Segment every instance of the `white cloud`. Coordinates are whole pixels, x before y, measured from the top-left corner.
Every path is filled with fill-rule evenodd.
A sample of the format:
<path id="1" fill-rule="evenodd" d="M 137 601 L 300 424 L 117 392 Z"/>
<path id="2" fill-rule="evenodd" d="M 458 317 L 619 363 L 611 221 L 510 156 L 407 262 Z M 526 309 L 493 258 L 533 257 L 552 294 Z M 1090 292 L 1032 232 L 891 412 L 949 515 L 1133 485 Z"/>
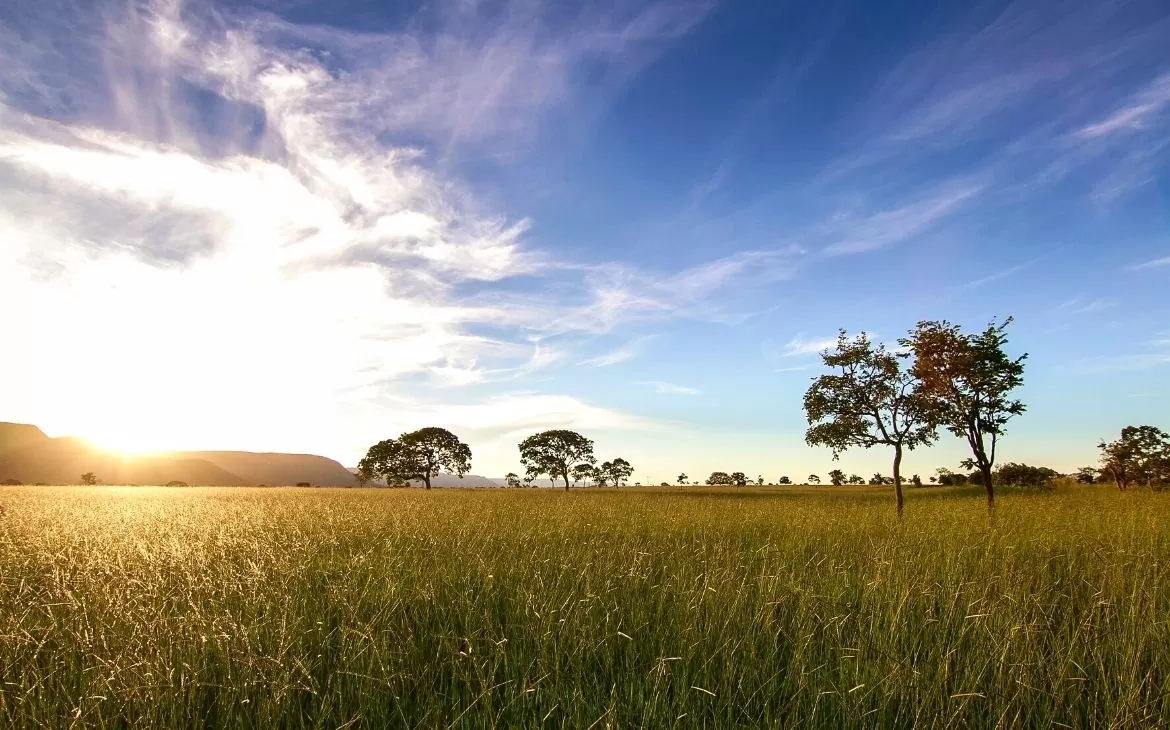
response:
<path id="1" fill-rule="evenodd" d="M 1167 256 L 1147 261 L 1130 267 L 1133 270 L 1139 270 L 1166 266 L 1170 266 L 1170 256 Z"/>
<path id="2" fill-rule="evenodd" d="M 866 252 L 886 247 L 910 238 L 923 232 L 931 226 L 955 212 L 981 192 L 982 186 L 975 184 L 960 184 L 938 194 L 918 200 L 897 208 L 881 211 L 856 220 L 846 220 L 836 224 L 836 241 L 824 249 L 828 255 L 840 255 Z"/>
<path id="3" fill-rule="evenodd" d="M 1170 104 L 1170 72 L 1155 79 L 1145 88 L 1133 96 L 1121 107 L 1104 119 L 1084 126 L 1076 133 L 1079 137 L 1091 139 L 1121 133 L 1129 133 L 1146 128 L 1150 118 L 1159 113 Z"/>
<path id="4" fill-rule="evenodd" d="M 1057 312 L 1071 315 L 1092 313 L 1112 308 L 1118 306 L 1118 300 L 1111 298 L 1096 298 L 1089 300 L 1079 297 L 1064 302 L 1059 305 L 1056 310 Z"/>
<path id="5" fill-rule="evenodd" d="M 702 394 L 700 390 L 692 387 L 684 386 L 662 381 L 640 381 L 640 384 L 652 387 L 656 393 L 663 394 L 696 395 Z"/>
<path id="6" fill-rule="evenodd" d="M 765 349 L 771 352 L 774 356 L 786 358 L 818 355 L 825 350 L 833 348 L 837 345 L 837 338 L 815 338 L 811 339 L 805 338 L 803 334 L 799 334 L 786 344 L 778 348 L 765 343 Z"/>

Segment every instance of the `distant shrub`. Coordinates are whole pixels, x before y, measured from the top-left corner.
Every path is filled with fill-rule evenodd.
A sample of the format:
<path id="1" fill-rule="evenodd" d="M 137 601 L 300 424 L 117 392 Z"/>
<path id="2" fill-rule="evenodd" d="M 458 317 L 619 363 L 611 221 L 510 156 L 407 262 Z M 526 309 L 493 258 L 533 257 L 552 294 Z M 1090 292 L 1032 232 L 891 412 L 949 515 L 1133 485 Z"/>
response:
<path id="1" fill-rule="evenodd" d="M 178 480 L 174 480 L 169 482 L 164 486 L 171 487 L 188 487 L 189 485 L 188 483 L 183 481 Z"/>
<path id="2" fill-rule="evenodd" d="M 298 487 L 309 487 L 312 485 L 308 482 L 299 482 L 295 485 Z"/>
<path id="3" fill-rule="evenodd" d="M 19 480 L 10 478 L 0 481 L 0 485 L 7 486 L 21 486 L 24 484 Z"/>

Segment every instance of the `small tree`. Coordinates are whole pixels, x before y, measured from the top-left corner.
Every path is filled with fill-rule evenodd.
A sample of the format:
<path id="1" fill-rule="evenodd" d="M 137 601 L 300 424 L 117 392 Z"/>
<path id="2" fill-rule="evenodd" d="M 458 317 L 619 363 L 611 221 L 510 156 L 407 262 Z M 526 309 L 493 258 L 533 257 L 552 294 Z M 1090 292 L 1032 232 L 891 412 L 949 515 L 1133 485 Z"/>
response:
<path id="1" fill-rule="evenodd" d="M 980 334 L 964 334 L 959 327 L 944 321 L 922 321 L 900 343 L 913 351 L 914 362 L 910 372 L 918 380 L 930 419 L 944 426 L 954 434 L 966 439 L 973 456 L 961 464 L 968 469 L 978 468 L 989 508 L 994 508 L 994 492 L 992 476 L 998 438 L 1004 435 L 1007 421 L 1027 410 L 1021 400 L 1010 398 L 1010 393 L 1022 384 L 1026 354 L 1014 359 L 1007 356 L 1003 349 L 1007 341 L 1006 328 L 1013 320 L 1010 316 L 1001 324 L 992 323 Z"/>
<path id="2" fill-rule="evenodd" d="M 688 480 L 688 475 L 685 473 L 681 473 L 676 480 L 679 485 L 686 485 Z"/>
<path id="3" fill-rule="evenodd" d="M 914 474 L 911 478 L 911 483 L 916 487 L 923 487 L 923 482 L 921 478 L 918 474 Z"/>
<path id="4" fill-rule="evenodd" d="M 1170 478 L 1170 436 L 1157 427 L 1143 425 L 1123 427 L 1119 440 L 1110 443 L 1100 442 L 1098 446 L 1102 453 L 1102 473 L 1107 474 L 1113 479 L 1119 490 L 1125 490 L 1131 481 L 1145 481 L 1148 486 Z"/>
<path id="5" fill-rule="evenodd" d="M 1096 468 L 1088 466 L 1083 466 L 1078 469 L 1075 478 L 1076 482 L 1082 484 L 1091 484 L 1095 483 L 1099 471 Z"/>
<path id="6" fill-rule="evenodd" d="M 584 487 L 588 487 L 591 480 L 595 479 L 596 469 L 592 464 L 586 463 L 576 464 L 571 470 L 571 474 L 574 482 L 581 481 Z"/>
<path id="7" fill-rule="evenodd" d="M 861 485 L 865 484 L 865 479 L 857 474 L 851 474 L 848 478 L 847 483 L 851 485 Z"/>
<path id="8" fill-rule="evenodd" d="M 731 473 L 730 477 L 733 484 L 738 487 L 744 487 L 747 483 L 747 479 L 745 473 L 739 471 Z"/>
<path id="9" fill-rule="evenodd" d="M 999 466 L 994 473 L 993 477 L 997 484 L 1037 488 L 1045 488 L 1050 487 L 1053 480 L 1060 475 L 1054 470 L 1046 467 L 1036 467 L 1012 462 Z"/>
<path id="10" fill-rule="evenodd" d="M 758 475 L 756 482 L 757 486 L 763 486 L 764 484 L 764 479 L 762 475 Z"/>
<path id="11" fill-rule="evenodd" d="M 529 472 L 536 475 L 547 473 L 552 481 L 559 477 L 564 480 L 565 492 L 570 489 L 570 470 L 580 463 L 596 464 L 596 460 L 593 453 L 594 442 L 574 431 L 566 430 L 549 430 L 530 436 L 519 444 L 521 462 Z"/>
<path id="12" fill-rule="evenodd" d="M 790 478 L 787 476 L 781 476 L 778 480 L 777 484 L 784 485 L 789 485 L 792 483 Z"/>
<path id="13" fill-rule="evenodd" d="M 98 480 L 96 476 L 93 472 L 87 472 L 80 475 L 80 480 L 83 485 L 92 486 L 97 484 Z"/>
<path id="14" fill-rule="evenodd" d="M 715 471 L 706 479 L 706 484 L 712 486 L 728 486 L 733 484 L 734 482 L 732 478 L 728 473 L 720 471 Z"/>
<path id="15" fill-rule="evenodd" d="M 623 486 L 633 473 L 633 469 L 629 462 L 621 458 L 617 458 L 610 462 L 606 462 L 600 467 L 599 471 L 604 474 L 608 481 L 617 487 Z"/>
<path id="16" fill-rule="evenodd" d="M 518 473 L 510 472 L 504 476 L 505 485 L 510 488 L 520 488 L 522 485 Z"/>
<path id="17" fill-rule="evenodd" d="M 820 484 L 821 480 L 819 476 L 815 474 L 810 474 L 807 479 L 807 483 L 816 485 Z"/>
<path id="18" fill-rule="evenodd" d="M 373 445 L 359 464 L 358 470 L 384 478 L 391 485 L 404 485 L 412 481 L 422 481 L 426 489 L 431 489 L 432 479 L 444 470 L 461 478 L 470 470 L 471 449 L 448 430 L 436 427 L 429 427 L 400 435 L 398 439 L 388 439 Z"/>
<path id="19" fill-rule="evenodd" d="M 827 351 L 821 356 L 826 366 L 839 372 L 818 377 L 804 396 L 804 406 L 810 427 L 805 435 L 808 445 L 822 445 L 831 448 L 835 460 L 847 449 L 853 447 L 870 448 L 879 444 L 894 448 L 893 469 L 897 514 L 901 516 L 903 505 L 900 470 L 903 452 L 936 441 L 936 426 L 929 400 L 920 393 L 916 379 L 901 367 L 898 356 L 888 352 L 883 344 L 874 347 L 864 331 L 852 340 L 841 329 L 835 351 Z"/>
<path id="20" fill-rule="evenodd" d="M 871 485 L 881 485 L 885 482 L 883 477 L 880 473 L 876 473 L 870 478 L 869 483 Z"/>
<path id="21" fill-rule="evenodd" d="M 841 486 L 846 482 L 846 477 L 843 471 L 839 469 L 833 469 L 828 474 L 831 484 L 837 487 Z"/>

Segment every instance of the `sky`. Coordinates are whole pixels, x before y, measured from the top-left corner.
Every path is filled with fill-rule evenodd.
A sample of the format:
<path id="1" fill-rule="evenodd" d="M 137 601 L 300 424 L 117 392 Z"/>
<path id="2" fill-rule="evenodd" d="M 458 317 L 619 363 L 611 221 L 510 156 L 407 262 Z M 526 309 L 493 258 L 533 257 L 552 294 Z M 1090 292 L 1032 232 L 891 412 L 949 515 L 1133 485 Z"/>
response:
<path id="1" fill-rule="evenodd" d="M 892 343 L 921 319 L 946 319 L 972 330 L 1011 315 L 1009 354 L 1029 354 L 1021 396 L 1029 410 L 1010 424 L 998 457 L 1067 470 L 1096 461 L 1096 442 L 1128 424 L 1170 425 L 1170 5 L 1161 0 L 1046 0 L 958 3 L 777 0 L 553 3 L 461 0 L 416 4 L 361 1 L 14 0 L 0 4 L 0 417 L 123 450 L 234 449 L 319 453 L 353 466 L 373 442 L 424 426 L 445 426 L 471 444 L 475 474 L 520 471 L 516 443 L 537 430 L 571 427 L 596 440 L 598 458 L 626 457 L 643 484 L 730 470 L 765 476 L 889 471 L 890 454 L 880 448 L 841 456 L 805 446 L 802 397 L 839 328 Z M 904 474 L 958 466 L 965 444 L 946 433 L 935 447 L 908 456 Z"/>

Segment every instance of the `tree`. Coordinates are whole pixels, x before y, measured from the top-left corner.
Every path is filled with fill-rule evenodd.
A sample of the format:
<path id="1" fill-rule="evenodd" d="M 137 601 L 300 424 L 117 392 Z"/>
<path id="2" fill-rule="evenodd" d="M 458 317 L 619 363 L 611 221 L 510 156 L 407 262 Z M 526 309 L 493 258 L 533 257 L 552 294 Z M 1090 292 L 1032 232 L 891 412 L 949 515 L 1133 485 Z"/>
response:
<path id="1" fill-rule="evenodd" d="M 550 479 L 563 478 L 566 492 L 570 486 L 569 475 L 572 468 L 581 463 L 595 464 L 596 460 L 593 453 L 594 442 L 573 431 L 567 430 L 549 430 L 532 435 L 519 444 L 521 462 L 529 472 L 536 475 L 548 474 Z"/>
<path id="2" fill-rule="evenodd" d="M 603 474 L 606 480 L 613 483 L 614 486 L 620 487 L 629 479 L 633 472 L 632 466 L 625 460 L 621 458 L 617 458 L 610 462 L 604 462 L 598 470 L 602 474 Z"/>
<path id="3" fill-rule="evenodd" d="M 1131 481 L 1146 481 L 1147 487 L 1170 478 L 1170 436 L 1157 427 L 1144 425 L 1123 427 L 1119 440 L 1110 443 L 1100 442 L 1098 446 L 1102 453 L 1101 461 L 1102 465 L 1101 471 L 1113 479 L 1119 490 L 1125 491 Z"/>
<path id="4" fill-rule="evenodd" d="M 731 485 L 735 482 L 727 472 L 715 471 L 706 480 L 706 485 L 717 486 L 727 486 Z"/>
<path id="5" fill-rule="evenodd" d="M 570 472 L 574 482 L 581 481 L 584 487 L 588 487 L 590 481 L 596 478 L 597 469 L 592 464 L 586 463 L 581 463 L 572 467 Z"/>
<path id="6" fill-rule="evenodd" d="M 916 487 L 922 487 L 923 483 L 921 478 L 918 474 L 914 474 L 911 478 L 911 483 Z"/>
<path id="7" fill-rule="evenodd" d="M 791 484 L 791 479 L 787 476 L 781 476 L 777 483 L 781 485 L 787 485 Z"/>
<path id="8" fill-rule="evenodd" d="M 1000 324 L 991 322 L 982 333 L 965 335 L 958 326 L 945 321 L 922 321 L 900 343 L 911 350 L 915 359 L 910 371 L 920 384 L 920 390 L 928 404 L 926 408 L 931 420 L 944 426 L 955 435 L 966 439 L 973 456 L 963 462 L 964 468 L 978 469 L 984 486 L 989 510 L 994 507 L 994 490 L 992 476 L 998 439 L 1005 434 L 1007 421 L 1027 410 L 1022 401 L 1010 397 L 1011 392 L 1022 384 L 1026 354 L 1013 359 L 1003 351 L 1007 340 L 1006 329 L 1013 320 L 1010 316 Z"/>
<path id="9" fill-rule="evenodd" d="M 864 331 L 852 340 L 841 329 L 835 351 L 827 351 L 820 356 L 826 366 L 840 373 L 819 376 L 805 394 L 804 407 L 810 427 L 806 433 L 806 442 L 811 446 L 828 446 L 832 451 L 834 460 L 851 447 L 871 448 L 880 444 L 894 448 L 893 469 L 897 514 L 901 516 L 903 506 L 900 467 L 904 451 L 932 443 L 937 437 L 930 402 L 921 392 L 915 377 L 901 367 L 898 356 L 887 351 L 884 345 L 874 346 Z"/>
<path id="10" fill-rule="evenodd" d="M 80 475 L 80 480 L 83 485 L 92 486 L 97 484 L 98 480 L 96 476 L 93 472 L 87 472 Z"/>
<path id="11" fill-rule="evenodd" d="M 731 473 L 730 477 L 732 482 L 735 486 L 742 487 L 746 486 L 747 480 L 745 473 L 739 471 Z"/>
<path id="12" fill-rule="evenodd" d="M 865 479 L 859 475 L 855 474 L 851 474 L 847 479 L 847 483 L 851 485 L 861 485 L 865 484 Z"/>
<path id="13" fill-rule="evenodd" d="M 1082 484 L 1091 484 L 1095 483 L 1099 471 L 1096 468 L 1088 466 L 1083 466 L 1078 469 L 1075 478 L 1076 482 Z"/>
<path id="14" fill-rule="evenodd" d="M 426 489 L 431 489 L 432 479 L 444 470 L 461 478 L 470 470 L 471 449 L 448 430 L 437 427 L 428 427 L 416 431 L 401 434 L 398 439 L 390 439 L 379 442 L 372 446 L 359 464 L 358 470 L 383 478 L 391 486 L 405 485 L 412 481 L 422 481 Z"/>
<path id="15" fill-rule="evenodd" d="M 677 483 L 680 485 L 686 485 L 688 480 L 688 475 L 685 473 L 680 473 L 677 479 Z"/>
<path id="16" fill-rule="evenodd" d="M 810 474 L 807 479 L 807 483 L 817 485 L 815 484 L 820 484 L 821 480 L 819 476 L 815 474 Z"/>
<path id="17" fill-rule="evenodd" d="M 756 482 L 757 486 L 763 486 L 764 484 L 764 479 L 762 475 L 758 475 Z"/>
<path id="18" fill-rule="evenodd" d="M 1058 472 L 1050 468 L 1044 467 L 1036 467 L 1010 462 L 998 467 L 994 472 L 993 477 L 997 484 L 1038 488 L 1045 488 L 1051 485 L 1052 480 L 1059 476 Z"/>
<path id="19" fill-rule="evenodd" d="M 846 479 L 844 472 L 839 469 L 833 469 L 828 474 L 830 481 L 833 486 L 841 486 L 845 483 Z"/>
<path id="20" fill-rule="evenodd" d="M 885 482 L 883 476 L 879 473 L 875 473 L 869 480 L 869 485 L 881 485 Z"/>
<path id="21" fill-rule="evenodd" d="M 355 481 L 359 487 L 364 487 L 369 483 L 377 479 L 377 475 L 366 471 L 360 464 L 354 473 Z"/>
<path id="22" fill-rule="evenodd" d="M 518 473 L 510 472 L 504 476 L 505 486 L 512 488 L 519 488 L 522 486 Z"/>

